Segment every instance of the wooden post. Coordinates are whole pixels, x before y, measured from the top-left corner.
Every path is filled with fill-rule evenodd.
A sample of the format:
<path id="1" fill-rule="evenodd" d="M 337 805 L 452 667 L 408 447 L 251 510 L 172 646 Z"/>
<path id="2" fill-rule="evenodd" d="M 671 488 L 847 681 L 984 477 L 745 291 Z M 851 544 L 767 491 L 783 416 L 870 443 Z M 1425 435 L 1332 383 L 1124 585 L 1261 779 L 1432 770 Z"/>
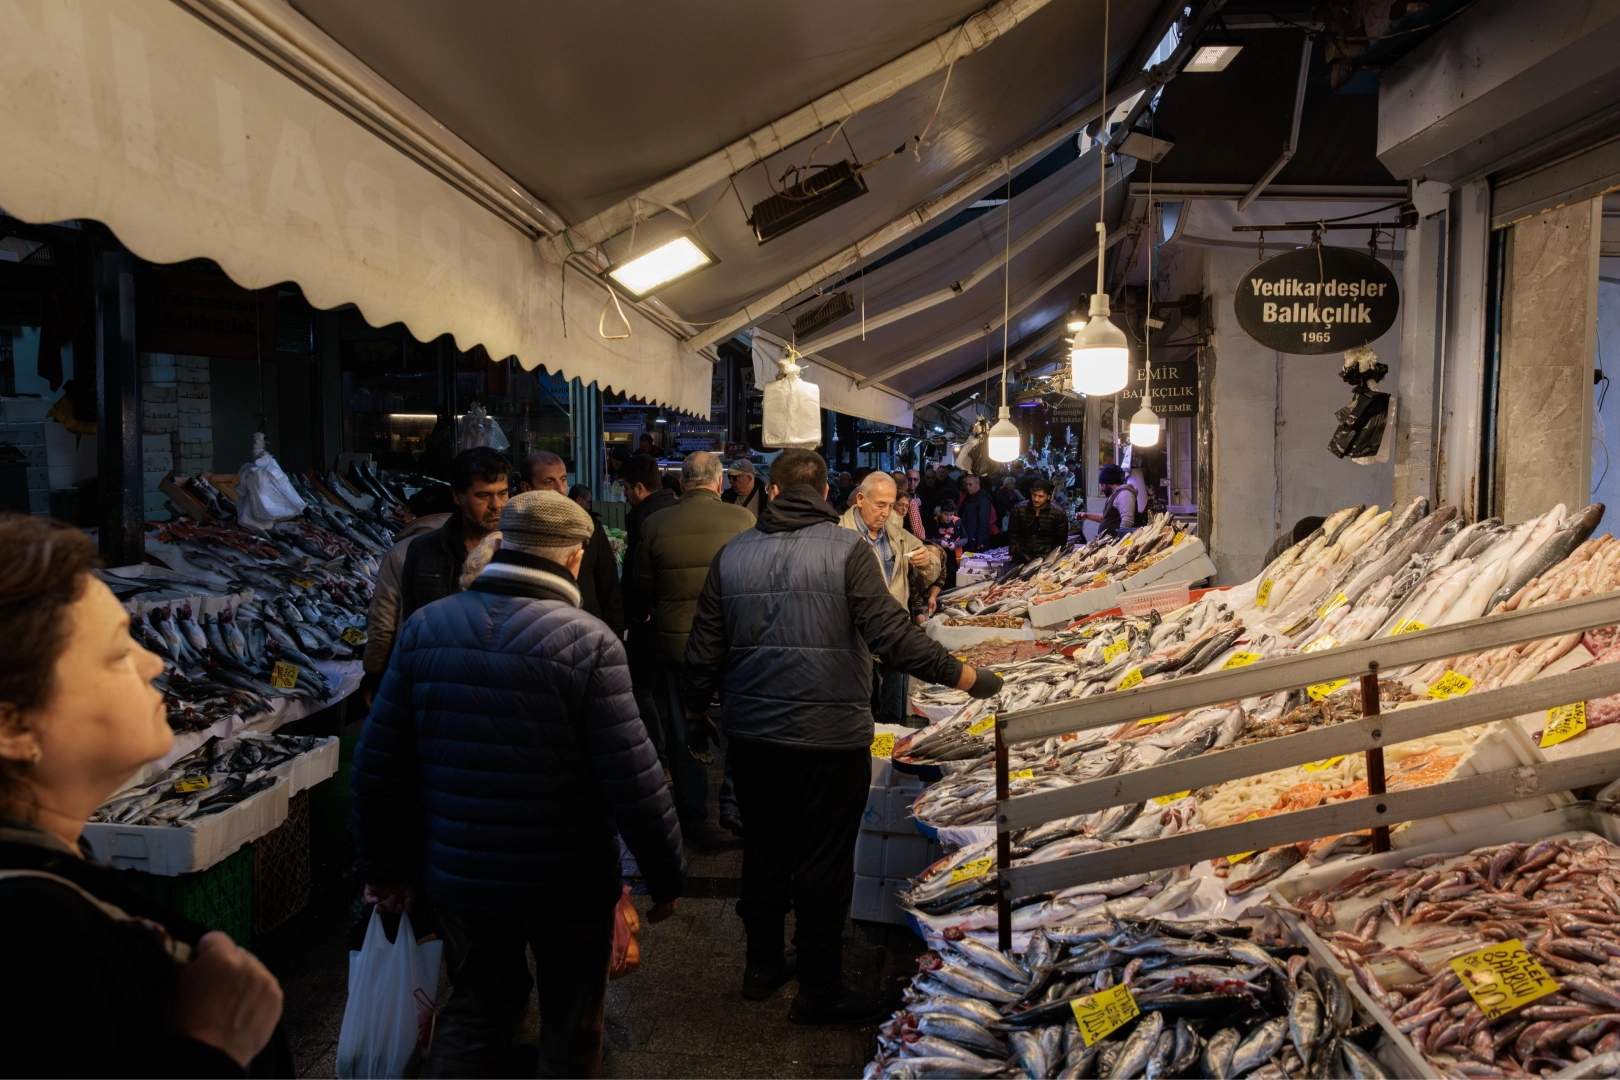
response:
<path id="1" fill-rule="evenodd" d="M 1386 787 L 1383 748 L 1365 750 L 1365 756 L 1369 796 L 1385 795 Z M 1376 662 L 1369 672 L 1360 676 L 1362 715 L 1366 717 L 1379 716 L 1381 711 L 1379 695 Z M 1372 831 L 1373 852 L 1386 852 L 1390 850 L 1389 826 L 1375 826 Z"/>
<path id="2" fill-rule="evenodd" d="M 1007 953 L 1012 948 L 1011 899 L 1006 874 L 1011 865 L 1010 833 L 1005 822 L 1001 820 L 1000 808 L 1010 797 L 1010 788 L 1007 747 L 1004 735 L 1004 722 L 998 714 L 995 721 L 995 768 L 998 815 L 996 847 L 998 948 Z"/>

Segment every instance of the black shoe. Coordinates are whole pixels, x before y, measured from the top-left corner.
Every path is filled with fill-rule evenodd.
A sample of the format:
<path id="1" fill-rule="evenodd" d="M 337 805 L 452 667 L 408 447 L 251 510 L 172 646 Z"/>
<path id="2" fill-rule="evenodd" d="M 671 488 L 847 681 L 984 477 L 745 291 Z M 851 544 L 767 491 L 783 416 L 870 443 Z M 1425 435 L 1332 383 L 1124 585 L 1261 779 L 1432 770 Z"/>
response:
<path id="1" fill-rule="evenodd" d="M 743 824 L 741 818 L 735 813 L 721 813 L 718 819 L 718 826 L 732 834 L 739 839 L 743 837 Z"/>
<path id="2" fill-rule="evenodd" d="M 745 999 L 755 1001 L 764 1000 L 797 975 L 797 954 L 789 950 L 778 965 L 747 965 L 743 976 L 742 995 Z"/>
<path id="3" fill-rule="evenodd" d="M 835 989 L 824 991 L 807 991 L 801 986 L 790 1007 L 789 1018 L 791 1022 L 804 1025 L 865 1025 L 879 1023 L 888 1015 L 882 997 L 878 994 L 851 990 L 839 984 Z"/>

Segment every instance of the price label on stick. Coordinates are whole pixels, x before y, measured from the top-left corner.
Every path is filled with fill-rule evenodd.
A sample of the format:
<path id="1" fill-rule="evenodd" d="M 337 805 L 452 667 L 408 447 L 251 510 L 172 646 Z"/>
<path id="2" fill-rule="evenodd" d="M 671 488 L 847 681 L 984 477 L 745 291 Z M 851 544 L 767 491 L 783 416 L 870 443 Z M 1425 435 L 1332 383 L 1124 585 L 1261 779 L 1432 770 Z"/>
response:
<path id="1" fill-rule="evenodd" d="M 1423 630 L 1427 629 L 1427 625 L 1413 620 L 1401 620 L 1391 632 L 1391 636 L 1399 635 Z"/>
<path id="2" fill-rule="evenodd" d="M 1586 703 L 1583 701 L 1546 710 L 1547 721 L 1539 743 L 1542 748 L 1553 746 L 1582 734 L 1587 729 L 1586 710 Z"/>
<path id="3" fill-rule="evenodd" d="M 1144 680 L 1138 668 L 1132 668 L 1123 678 L 1118 688 L 1120 690 L 1127 690 L 1139 684 Z"/>
<path id="4" fill-rule="evenodd" d="M 1321 651 L 1335 647 L 1338 643 L 1336 637 L 1331 634 L 1324 634 L 1315 639 L 1301 650 L 1306 653 Z"/>
<path id="5" fill-rule="evenodd" d="M 1464 695 L 1474 686 L 1474 680 L 1448 669 L 1443 676 L 1432 685 L 1427 693 L 1429 697 L 1439 700 L 1444 700 L 1451 697 Z"/>
<path id="6" fill-rule="evenodd" d="M 270 682 L 271 686 L 280 689 L 294 689 L 301 671 L 300 667 L 285 661 L 277 661 L 273 667 Z"/>
<path id="7" fill-rule="evenodd" d="M 1558 991 L 1561 987 L 1517 939 L 1510 939 L 1497 945 L 1452 959 L 1450 965 L 1470 995 L 1488 1020 L 1494 1020 L 1530 1002 Z"/>
<path id="8" fill-rule="evenodd" d="M 1153 801 L 1160 806 L 1167 806 L 1174 802 L 1187 797 L 1191 794 L 1191 789 L 1172 794 L 1155 797 Z"/>
<path id="9" fill-rule="evenodd" d="M 996 719 L 994 715 L 990 715 L 971 725 L 966 729 L 968 734 L 976 736 L 980 736 L 990 731 L 994 728 Z"/>
<path id="10" fill-rule="evenodd" d="M 1129 649 L 1129 644 L 1128 640 L 1120 640 L 1104 647 L 1102 655 L 1104 662 L 1109 662 L 1125 652 Z"/>
<path id="11" fill-rule="evenodd" d="M 315 581 L 295 575 L 292 579 L 295 584 L 302 588 L 307 590 L 315 587 L 316 583 Z"/>
<path id="12" fill-rule="evenodd" d="M 1345 593 L 1340 592 L 1324 604 L 1318 611 L 1318 617 L 1324 617 L 1334 610 L 1348 603 L 1348 598 Z"/>
<path id="13" fill-rule="evenodd" d="M 952 884 L 969 879 L 984 876 L 993 865 L 994 859 L 990 856 L 985 856 L 966 863 L 952 870 L 950 880 Z"/>
<path id="14" fill-rule="evenodd" d="M 1168 720 L 1173 714 L 1168 713 L 1142 719 L 1138 722 L 1138 726 L 1144 726 L 1156 724 Z"/>
<path id="15" fill-rule="evenodd" d="M 1313 701 L 1319 701 L 1333 693 L 1348 683 L 1349 679 L 1345 678 L 1311 685 L 1307 689 L 1308 696 Z"/>
<path id="16" fill-rule="evenodd" d="M 1274 583 L 1272 579 L 1265 579 L 1261 584 L 1257 592 L 1255 602 L 1257 607 L 1264 607 L 1268 604 Z"/>
<path id="17" fill-rule="evenodd" d="M 342 641 L 351 646 L 357 646 L 363 644 L 367 639 L 366 633 L 355 627 L 344 628 L 340 636 Z"/>
<path id="18" fill-rule="evenodd" d="M 1086 1047 L 1091 1047 L 1141 1014 L 1128 984 L 1120 983 L 1106 990 L 1071 1000 L 1071 1007 Z"/>
<path id="19" fill-rule="evenodd" d="M 896 738 L 893 733 L 879 733 L 875 736 L 870 748 L 871 755 L 875 758 L 892 758 Z"/>
<path id="20" fill-rule="evenodd" d="M 1235 669 L 1243 667 L 1253 663 L 1261 658 L 1260 654 L 1249 652 L 1236 652 L 1222 665 L 1221 670 Z"/>
<path id="21" fill-rule="evenodd" d="M 1323 771 L 1332 768 L 1344 760 L 1346 755 L 1339 755 L 1317 761 L 1304 764 L 1303 768 L 1309 772 Z"/>
<path id="22" fill-rule="evenodd" d="M 1034 779 L 1034 770 L 1027 768 L 1013 771 L 1009 773 L 1009 780 Z"/>
<path id="23" fill-rule="evenodd" d="M 212 785 L 209 776 L 189 776 L 176 781 L 173 785 L 173 790 L 177 793 L 186 794 L 207 789 Z"/>

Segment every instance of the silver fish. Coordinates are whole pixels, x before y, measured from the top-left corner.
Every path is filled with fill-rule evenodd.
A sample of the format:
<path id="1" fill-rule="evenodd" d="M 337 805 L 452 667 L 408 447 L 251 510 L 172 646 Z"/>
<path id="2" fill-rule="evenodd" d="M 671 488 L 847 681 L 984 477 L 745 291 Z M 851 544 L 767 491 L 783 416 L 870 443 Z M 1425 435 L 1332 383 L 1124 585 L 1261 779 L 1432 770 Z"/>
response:
<path id="1" fill-rule="evenodd" d="M 1250 1071 L 1269 1059 L 1281 1048 L 1288 1035 L 1288 1020 L 1284 1017 L 1278 1017 L 1267 1021 L 1254 1029 L 1234 1050 L 1230 1065 L 1231 1073 L 1221 1075 L 1240 1075 Z"/>
<path id="2" fill-rule="evenodd" d="M 1142 1075 L 1165 1029 L 1165 1018 L 1161 1012 L 1155 1011 L 1147 1014 L 1139 1020 L 1107 1074 L 1109 1080 L 1121 1080 Z"/>

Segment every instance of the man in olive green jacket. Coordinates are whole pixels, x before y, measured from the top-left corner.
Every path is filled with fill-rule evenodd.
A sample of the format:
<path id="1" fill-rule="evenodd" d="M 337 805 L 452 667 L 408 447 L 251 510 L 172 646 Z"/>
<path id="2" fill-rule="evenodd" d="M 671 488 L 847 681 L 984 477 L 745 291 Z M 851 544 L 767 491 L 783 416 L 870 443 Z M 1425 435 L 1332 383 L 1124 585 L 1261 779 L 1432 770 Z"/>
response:
<path id="1" fill-rule="evenodd" d="M 674 799 L 683 832 L 700 831 L 707 814 L 708 773 L 705 765 L 687 750 L 685 709 L 680 692 L 680 673 L 696 606 L 714 558 L 732 537 L 754 526 L 756 517 L 744 507 L 722 502 L 720 495 L 722 460 L 715 454 L 698 450 L 685 458 L 682 470 L 684 491 L 676 505 L 647 518 L 636 553 L 635 578 L 639 592 L 650 602 L 659 658 L 663 665 L 667 698 L 671 701 L 665 745 L 674 788 Z M 720 794 L 720 825 L 740 835 L 741 825 L 728 779 Z"/>
<path id="2" fill-rule="evenodd" d="M 908 531 L 892 511 L 898 493 L 892 477 L 882 472 L 873 472 L 864 479 L 851 496 L 849 509 L 840 518 L 840 526 L 856 531 L 867 541 L 879 563 L 891 594 L 902 607 L 910 610 L 909 567 L 928 568 L 931 559 L 923 541 Z M 907 676 L 874 660 L 873 695 L 873 714 L 878 723 L 902 724 L 907 722 Z"/>

